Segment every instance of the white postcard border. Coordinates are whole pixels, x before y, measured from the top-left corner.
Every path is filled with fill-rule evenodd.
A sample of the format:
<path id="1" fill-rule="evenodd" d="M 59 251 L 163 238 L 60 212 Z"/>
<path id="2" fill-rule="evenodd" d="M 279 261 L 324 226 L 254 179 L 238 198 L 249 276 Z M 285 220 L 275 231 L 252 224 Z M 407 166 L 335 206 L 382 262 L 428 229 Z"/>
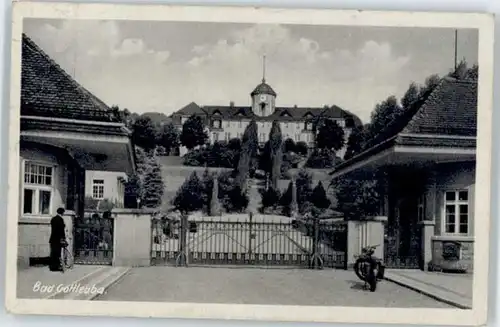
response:
<path id="1" fill-rule="evenodd" d="M 488 292 L 489 243 L 491 204 L 491 176 L 493 85 L 493 15 L 470 13 L 393 12 L 315 9 L 278 9 L 250 7 L 188 6 L 154 5 L 27 2 L 15 2 L 13 6 L 9 132 L 7 238 L 6 283 L 6 307 L 10 312 L 20 314 L 81 315 L 151 317 L 193 318 L 277 321 L 369 323 L 455 325 L 479 325 L 486 323 Z M 337 307 L 218 304 L 135 302 L 105 302 L 79 301 L 77 305 L 71 300 L 38 300 L 18 299 L 16 293 L 19 192 L 19 159 L 21 36 L 23 28 L 23 18 L 35 18 L 133 20 L 228 22 L 368 26 L 442 27 L 451 28 L 477 28 L 479 32 L 479 52 L 478 123 L 476 184 L 483 187 L 476 187 L 475 218 L 475 233 L 483 237 L 475 237 L 474 253 L 473 310 L 448 309 Z"/>

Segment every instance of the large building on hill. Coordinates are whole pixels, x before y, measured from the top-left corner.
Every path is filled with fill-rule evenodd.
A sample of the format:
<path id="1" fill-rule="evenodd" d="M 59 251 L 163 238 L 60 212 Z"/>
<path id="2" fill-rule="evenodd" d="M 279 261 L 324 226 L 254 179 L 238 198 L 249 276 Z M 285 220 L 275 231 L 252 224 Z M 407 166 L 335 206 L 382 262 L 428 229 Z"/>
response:
<path id="1" fill-rule="evenodd" d="M 268 140 L 272 122 L 276 120 L 280 122 L 281 131 L 284 139 L 290 138 L 296 142 L 304 142 L 310 147 L 314 147 L 313 122 L 315 117 L 321 116 L 336 120 L 339 125 L 344 128 L 346 139 L 353 127 L 361 124 L 360 119 L 351 113 L 336 106 L 314 107 L 283 107 L 277 106 L 277 94 L 269 84 L 263 78 L 261 83 L 250 93 L 251 99 L 251 106 L 237 106 L 232 102 L 227 105 L 215 105 L 201 106 L 192 102 L 171 115 L 173 122 L 180 130 L 185 122 L 190 116 L 195 115 L 202 117 L 206 125 L 210 143 L 218 141 L 227 141 L 233 138 L 241 138 L 247 125 L 252 120 L 257 121 L 259 143 L 263 144 Z M 184 155 L 188 150 L 181 147 L 179 155 Z M 336 154 L 343 158 L 345 148 Z"/>

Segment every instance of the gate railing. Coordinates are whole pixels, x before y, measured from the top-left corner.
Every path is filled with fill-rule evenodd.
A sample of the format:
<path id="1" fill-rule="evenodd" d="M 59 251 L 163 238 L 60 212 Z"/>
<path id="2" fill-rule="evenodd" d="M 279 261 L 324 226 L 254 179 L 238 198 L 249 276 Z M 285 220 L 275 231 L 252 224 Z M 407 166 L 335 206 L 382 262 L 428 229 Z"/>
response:
<path id="1" fill-rule="evenodd" d="M 75 216 L 73 228 L 74 237 L 73 241 L 74 255 L 74 259 L 75 263 L 84 264 L 111 264 L 113 257 L 113 219 L 104 217 L 100 214 L 96 213 L 91 215 L 85 215 L 83 218 Z"/>
<path id="2" fill-rule="evenodd" d="M 152 264 L 174 264 L 178 265 L 199 264 L 270 265 L 276 265 L 314 267 L 313 257 L 320 256 L 324 266 L 328 267 L 343 268 L 347 267 L 346 258 L 347 224 L 314 224 L 300 223 L 287 217 L 259 217 L 259 220 L 250 215 L 245 219 L 233 219 L 226 217 L 203 217 L 192 220 L 185 218 L 179 221 L 153 220 L 152 241 Z"/>

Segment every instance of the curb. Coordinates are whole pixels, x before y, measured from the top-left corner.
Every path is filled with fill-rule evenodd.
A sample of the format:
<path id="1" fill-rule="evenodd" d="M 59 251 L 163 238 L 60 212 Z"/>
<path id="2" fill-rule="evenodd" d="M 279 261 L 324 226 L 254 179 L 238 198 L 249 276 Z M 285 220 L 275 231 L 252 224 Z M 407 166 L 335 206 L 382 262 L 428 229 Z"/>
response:
<path id="1" fill-rule="evenodd" d="M 77 284 L 84 283 L 89 280 L 106 270 L 107 267 L 101 267 L 97 269 L 72 282 L 72 284 Z M 62 295 L 62 298 L 64 298 L 63 291 L 58 291 L 60 292 L 56 292 L 52 293 L 42 299 L 56 299 Z"/>
<path id="2" fill-rule="evenodd" d="M 127 267 L 104 267 L 92 272 L 72 283 L 73 284 L 93 284 L 97 288 L 103 288 L 105 293 L 108 288 L 114 284 L 126 275 L 131 269 Z M 99 293 L 95 294 L 91 293 L 90 294 L 78 293 L 70 293 L 58 292 L 52 294 L 44 299 L 72 300 L 89 301 L 94 299 L 100 295 Z"/>
<path id="3" fill-rule="evenodd" d="M 384 279 L 388 281 L 393 283 L 424 295 L 440 302 L 456 307 L 456 308 L 469 310 L 472 309 L 472 306 L 462 304 L 455 301 L 451 300 L 448 299 L 431 292 L 423 290 L 422 289 L 415 286 L 410 285 L 407 283 L 402 282 L 394 278 L 384 276 Z"/>
<path id="4" fill-rule="evenodd" d="M 123 278 L 131 271 L 130 267 L 126 268 L 125 268 L 117 273 L 118 274 L 111 275 L 111 277 L 108 281 L 104 280 L 103 283 L 106 282 L 102 287 L 104 288 L 104 292 L 103 294 L 106 294 L 107 290 L 112 286 L 117 283 Z M 87 300 L 91 301 L 94 300 L 98 299 L 98 298 L 101 294 L 92 294 Z"/>

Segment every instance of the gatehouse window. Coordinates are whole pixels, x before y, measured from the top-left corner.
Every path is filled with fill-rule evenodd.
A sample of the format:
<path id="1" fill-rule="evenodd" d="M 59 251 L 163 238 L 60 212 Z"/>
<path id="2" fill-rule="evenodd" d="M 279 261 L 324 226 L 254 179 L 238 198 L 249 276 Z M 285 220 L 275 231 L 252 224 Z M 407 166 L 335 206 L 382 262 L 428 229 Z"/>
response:
<path id="1" fill-rule="evenodd" d="M 36 163 L 29 161 L 24 161 L 24 168 L 23 191 L 23 214 L 34 215 L 50 215 L 52 212 L 52 197 L 54 189 L 54 174 L 55 166 Z"/>
<path id="2" fill-rule="evenodd" d="M 445 233 L 448 234 L 463 235 L 467 235 L 469 227 L 469 211 L 468 190 L 451 190 L 445 192 Z"/>
<path id="3" fill-rule="evenodd" d="M 101 200 L 104 199 L 104 180 L 102 179 L 94 179 L 92 183 L 92 197 L 95 199 Z"/>

